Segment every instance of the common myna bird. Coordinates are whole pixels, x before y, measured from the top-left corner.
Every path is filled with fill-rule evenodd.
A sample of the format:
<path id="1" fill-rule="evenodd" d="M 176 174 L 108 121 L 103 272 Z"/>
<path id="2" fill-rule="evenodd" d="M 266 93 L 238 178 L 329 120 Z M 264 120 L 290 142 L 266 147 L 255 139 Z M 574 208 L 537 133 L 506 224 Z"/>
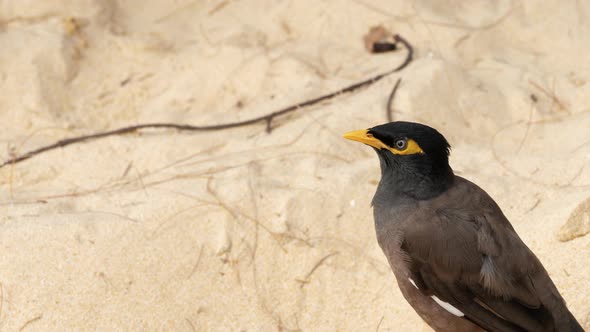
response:
<path id="1" fill-rule="evenodd" d="M 372 146 L 380 159 L 381 178 L 372 202 L 378 242 L 389 262 L 403 295 L 415 310 L 434 330 L 455 332 L 468 331 L 583 331 L 538 258 L 522 241 L 495 201 L 482 189 L 473 183 L 454 174 L 449 164 L 450 144 L 438 131 L 423 124 L 398 121 L 347 133 L 343 137 Z"/>

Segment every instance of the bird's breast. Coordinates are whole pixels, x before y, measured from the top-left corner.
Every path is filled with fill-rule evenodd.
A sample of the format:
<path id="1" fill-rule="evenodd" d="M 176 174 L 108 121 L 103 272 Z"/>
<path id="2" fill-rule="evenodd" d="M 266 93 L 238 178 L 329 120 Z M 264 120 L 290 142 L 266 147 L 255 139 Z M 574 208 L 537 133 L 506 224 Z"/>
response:
<path id="1" fill-rule="evenodd" d="M 404 229 L 410 217 L 416 209 L 416 204 L 390 197 L 389 201 L 385 201 L 377 196 L 375 197 L 373 207 L 376 235 L 378 243 L 388 260 L 391 267 L 396 275 L 404 276 L 408 275 L 407 263 L 408 259 L 402 248 Z"/>

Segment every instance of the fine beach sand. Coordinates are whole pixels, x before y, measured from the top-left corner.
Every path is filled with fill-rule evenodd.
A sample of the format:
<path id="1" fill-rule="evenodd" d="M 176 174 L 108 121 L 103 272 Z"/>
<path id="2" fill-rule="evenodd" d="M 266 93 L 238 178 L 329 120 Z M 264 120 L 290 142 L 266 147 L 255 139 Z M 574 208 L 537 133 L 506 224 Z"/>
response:
<path id="1" fill-rule="evenodd" d="M 494 197 L 525 242 L 543 262 L 573 312 L 586 329 L 590 328 L 590 234 L 590 140 L 590 4 L 582 1 L 381 1 L 373 0 L 323 1 L 163 1 L 48 0 L 44 1 L 0 1 L 0 140 L 1 161 L 64 138 L 149 122 L 170 122 L 203 125 L 250 119 L 342 88 L 396 67 L 405 59 L 405 49 L 377 55 L 367 53 L 362 39 L 371 27 L 380 25 L 405 37 L 415 48 L 415 59 L 408 67 L 372 85 L 274 120 L 270 135 L 263 123 L 228 130 L 192 133 L 155 129 L 57 149 L 0 169 L 0 331 L 431 331 L 403 299 L 375 237 L 370 202 L 379 176 L 378 159 L 370 148 L 341 139 L 344 132 L 385 123 L 387 98 L 397 78 L 403 78 L 393 104 L 395 119 L 423 122 L 439 129 L 453 145 L 451 163 L 457 173 L 479 184 Z"/>

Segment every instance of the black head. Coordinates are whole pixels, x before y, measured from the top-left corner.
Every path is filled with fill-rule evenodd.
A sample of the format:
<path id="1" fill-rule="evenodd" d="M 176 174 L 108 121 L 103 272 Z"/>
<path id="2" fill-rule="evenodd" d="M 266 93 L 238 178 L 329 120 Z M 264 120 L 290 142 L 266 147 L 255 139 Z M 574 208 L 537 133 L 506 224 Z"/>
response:
<path id="1" fill-rule="evenodd" d="M 356 131 L 345 134 L 344 137 L 364 143 L 373 147 L 379 155 L 382 172 L 382 184 L 388 183 L 395 190 L 417 198 L 427 198 L 435 196 L 447 189 L 453 181 L 454 176 L 448 162 L 450 146 L 445 137 L 433 128 L 422 124 L 402 121 L 398 121 L 381 125 L 365 130 Z"/>
<path id="2" fill-rule="evenodd" d="M 429 159 L 433 162 L 448 164 L 448 158 L 450 151 L 450 146 L 445 137 L 433 128 L 422 124 L 410 122 L 398 121 L 373 127 L 368 130 L 368 135 L 369 133 L 389 147 L 394 148 L 392 152 L 393 154 L 406 156 L 414 154 Z M 397 149 L 402 146 L 405 140 L 408 144 L 408 148 L 412 148 L 412 141 L 416 143 L 416 148 L 405 152 Z"/>

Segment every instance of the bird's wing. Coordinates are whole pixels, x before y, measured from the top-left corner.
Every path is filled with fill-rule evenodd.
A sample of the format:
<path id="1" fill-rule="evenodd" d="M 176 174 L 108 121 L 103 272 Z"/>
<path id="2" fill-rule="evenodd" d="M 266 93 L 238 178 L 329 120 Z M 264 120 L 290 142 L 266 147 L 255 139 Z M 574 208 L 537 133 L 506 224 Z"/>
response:
<path id="1" fill-rule="evenodd" d="M 434 296 L 458 309 L 468 319 L 489 331 L 584 331 L 566 307 L 558 291 L 540 262 L 518 236 L 499 208 L 484 191 L 473 185 L 477 190 L 470 189 L 468 199 L 463 199 L 458 207 L 448 207 L 448 201 L 457 202 L 461 200 L 449 199 L 438 207 L 431 207 L 430 213 L 416 215 L 404 231 L 403 248 L 408 258 L 413 282 L 425 295 Z"/>

